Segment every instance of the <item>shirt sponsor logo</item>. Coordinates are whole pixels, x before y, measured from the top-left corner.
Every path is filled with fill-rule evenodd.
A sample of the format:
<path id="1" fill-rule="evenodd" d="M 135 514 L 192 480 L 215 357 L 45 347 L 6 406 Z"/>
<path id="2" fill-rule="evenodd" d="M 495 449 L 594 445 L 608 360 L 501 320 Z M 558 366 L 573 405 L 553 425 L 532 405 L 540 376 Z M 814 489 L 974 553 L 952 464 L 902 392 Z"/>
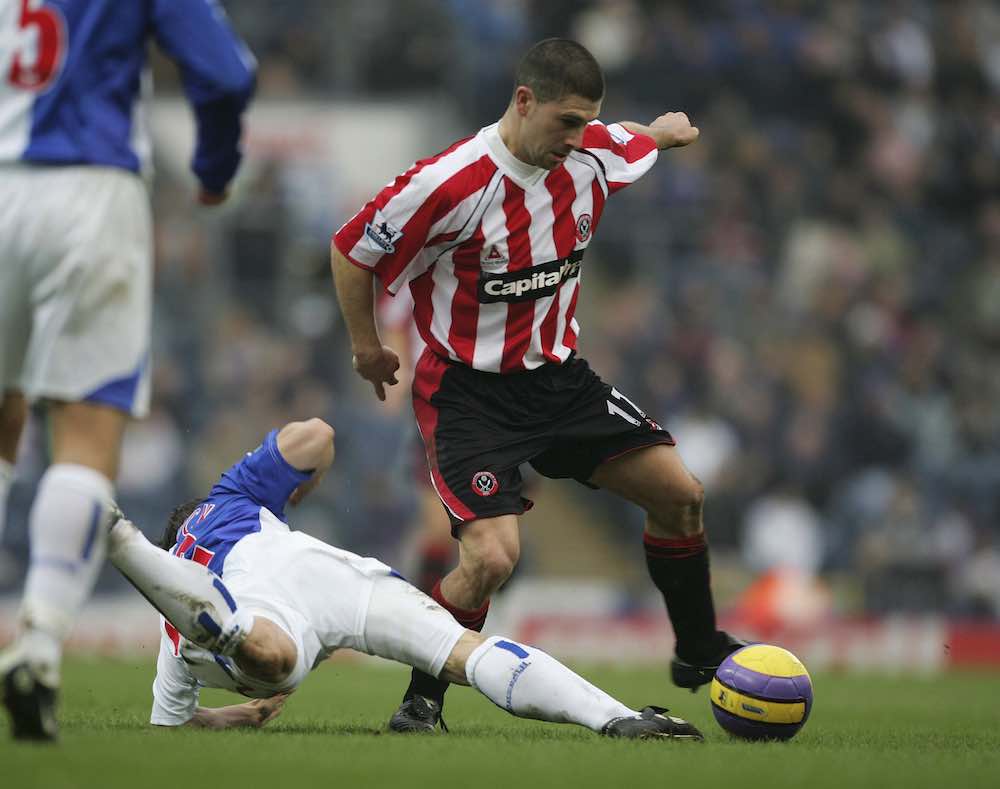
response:
<path id="1" fill-rule="evenodd" d="M 376 210 L 371 221 L 365 225 L 364 231 L 366 240 L 369 246 L 373 251 L 393 254 L 396 250 L 396 242 L 403 237 L 403 232 L 392 225 L 380 211 Z"/>
<path id="2" fill-rule="evenodd" d="M 531 268 L 508 272 L 494 273 L 482 272 L 478 284 L 478 299 L 480 303 L 494 303 L 501 302 L 514 303 L 534 300 L 554 294 L 565 280 L 579 276 L 584 250 L 576 250 L 567 257 L 536 265 Z"/>

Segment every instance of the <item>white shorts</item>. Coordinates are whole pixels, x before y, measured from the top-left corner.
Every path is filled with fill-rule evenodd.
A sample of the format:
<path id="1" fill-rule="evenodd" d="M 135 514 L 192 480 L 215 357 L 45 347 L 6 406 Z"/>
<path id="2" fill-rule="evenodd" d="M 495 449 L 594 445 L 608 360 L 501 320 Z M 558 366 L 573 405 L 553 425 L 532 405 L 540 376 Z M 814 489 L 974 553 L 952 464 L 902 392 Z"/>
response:
<path id="1" fill-rule="evenodd" d="M 68 401 L 93 401 L 110 405 L 136 416 L 145 416 L 149 403 L 149 359 L 152 301 L 152 234 L 148 193 L 141 177 L 121 169 L 87 166 L 59 167 L 4 165 L 0 169 L 0 390 L 20 390 L 31 400 L 45 398 Z"/>
<path id="2" fill-rule="evenodd" d="M 317 664 L 338 648 L 344 647 L 411 665 L 437 677 L 464 630 L 449 613 L 378 560 L 363 557 L 329 545 L 300 532 L 291 531 L 276 519 L 262 519 L 262 531 L 240 539 L 225 560 L 222 579 L 241 608 L 271 621 L 283 629 L 295 643 L 298 653 L 297 665 L 290 676 L 279 685 L 267 685 L 237 672 L 235 680 L 244 696 L 264 696 L 296 687 Z"/>

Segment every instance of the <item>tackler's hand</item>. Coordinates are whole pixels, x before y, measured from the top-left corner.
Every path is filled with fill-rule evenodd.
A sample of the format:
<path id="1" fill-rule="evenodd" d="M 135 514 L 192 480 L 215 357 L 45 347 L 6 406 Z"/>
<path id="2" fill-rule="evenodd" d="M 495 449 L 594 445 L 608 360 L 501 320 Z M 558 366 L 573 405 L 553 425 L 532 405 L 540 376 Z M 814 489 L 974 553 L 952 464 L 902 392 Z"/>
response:
<path id="1" fill-rule="evenodd" d="M 399 382 L 395 374 L 399 369 L 400 363 L 399 358 L 395 351 L 383 345 L 378 348 L 368 351 L 356 350 L 353 359 L 353 367 L 360 376 L 372 383 L 374 390 L 380 401 L 386 400 L 385 384 L 394 385 Z"/>

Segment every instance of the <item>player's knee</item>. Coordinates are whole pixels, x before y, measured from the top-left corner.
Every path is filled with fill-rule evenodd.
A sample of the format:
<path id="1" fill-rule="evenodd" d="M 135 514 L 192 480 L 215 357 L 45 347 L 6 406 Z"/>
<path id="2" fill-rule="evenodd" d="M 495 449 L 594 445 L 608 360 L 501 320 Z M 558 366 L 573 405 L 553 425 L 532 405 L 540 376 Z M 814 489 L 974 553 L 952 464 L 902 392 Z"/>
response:
<path id="1" fill-rule="evenodd" d="M 700 524 L 705 496 L 704 486 L 694 475 L 688 475 L 684 482 L 665 485 L 655 497 L 653 505 L 647 509 L 654 520 L 670 523 L 683 522 L 690 525 Z"/>
<path id="2" fill-rule="evenodd" d="M 472 572 L 494 590 L 504 583 L 511 575 L 519 557 L 519 549 L 515 546 L 506 546 L 497 542 L 481 548 L 473 555 L 467 554 L 463 556 L 463 560 Z"/>

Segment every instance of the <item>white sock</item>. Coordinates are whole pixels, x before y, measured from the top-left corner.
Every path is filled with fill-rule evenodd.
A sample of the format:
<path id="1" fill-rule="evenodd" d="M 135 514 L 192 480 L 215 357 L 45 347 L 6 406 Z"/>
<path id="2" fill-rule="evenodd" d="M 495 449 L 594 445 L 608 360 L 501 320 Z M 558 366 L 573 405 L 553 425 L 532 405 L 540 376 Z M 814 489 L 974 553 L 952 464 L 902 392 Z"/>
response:
<path id="1" fill-rule="evenodd" d="M 12 485 L 14 476 L 14 465 L 4 459 L 0 458 L 0 542 L 5 531 L 7 504 L 10 489 Z"/>
<path id="2" fill-rule="evenodd" d="M 165 618 L 188 640 L 215 653 L 232 655 L 253 626 L 253 615 L 240 609 L 220 578 L 206 567 L 171 554 L 151 544 L 131 522 L 123 518 L 116 522 L 109 533 L 109 559 Z"/>
<path id="3" fill-rule="evenodd" d="M 53 686 L 58 684 L 62 643 L 70 632 L 80 610 L 92 590 L 103 562 L 105 550 L 105 520 L 113 498 L 113 484 L 97 470 L 74 464 L 56 464 L 48 468 L 40 481 L 29 519 L 31 558 L 20 615 L 21 635 L 19 643 L 23 655 L 33 667 L 42 681 Z"/>
<path id="4" fill-rule="evenodd" d="M 639 714 L 576 674 L 543 651 L 502 637 L 491 637 L 472 652 L 466 664 L 466 674 L 470 684 L 503 709 L 519 717 L 562 723 L 575 723 L 599 732 L 606 723 L 616 717 L 634 716 Z"/>

